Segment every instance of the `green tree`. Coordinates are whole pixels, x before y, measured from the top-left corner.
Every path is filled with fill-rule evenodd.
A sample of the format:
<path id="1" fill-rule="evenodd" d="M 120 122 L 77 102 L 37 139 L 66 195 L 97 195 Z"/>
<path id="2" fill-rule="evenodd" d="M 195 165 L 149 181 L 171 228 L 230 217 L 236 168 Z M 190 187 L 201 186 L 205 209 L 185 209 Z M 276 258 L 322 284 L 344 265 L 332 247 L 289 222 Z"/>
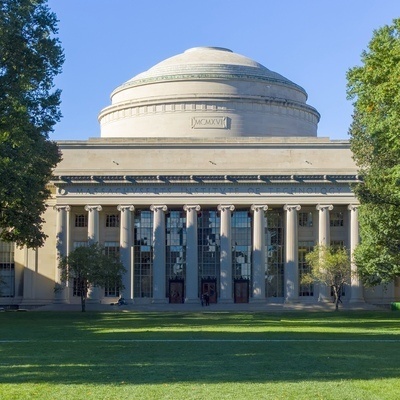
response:
<path id="1" fill-rule="evenodd" d="M 350 69 L 347 73 L 348 84 L 347 89 L 348 98 L 354 101 L 354 114 L 349 133 L 353 156 L 363 179 L 361 184 L 355 185 L 354 189 L 361 205 L 359 210 L 361 243 L 355 250 L 354 257 L 362 281 L 367 285 L 375 285 L 392 281 L 396 276 L 400 276 L 400 155 L 400 19 L 394 19 L 392 25 L 385 26 L 375 31 L 367 49 L 361 55 L 362 65 Z"/>
<path id="2" fill-rule="evenodd" d="M 0 0 L 0 239 L 31 247 L 42 246 L 46 237 L 42 230 L 43 222 L 42 215 L 45 210 L 45 201 L 50 195 L 48 184 L 54 168 L 61 159 L 57 145 L 49 139 L 49 134 L 60 117 L 60 91 L 54 89 L 53 78 L 60 72 L 64 57 L 59 41 L 55 36 L 57 32 L 57 18 L 46 5 L 47 0 Z"/>
<path id="3" fill-rule="evenodd" d="M 337 312 L 343 287 L 343 286 L 350 283 L 351 262 L 348 252 L 345 248 L 330 246 L 315 246 L 313 251 L 307 254 L 305 258 L 310 268 L 310 272 L 303 277 L 302 282 L 304 284 L 308 284 L 316 282 L 326 285 L 333 290 L 335 309 Z"/>
<path id="4" fill-rule="evenodd" d="M 122 277 L 126 271 L 122 263 L 118 257 L 114 255 L 107 255 L 103 247 L 96 243 L 89 244 L 91 245 L 76 248 L 67 256 L 62 257 L 59 262 L 60 275 L 62 282 L 74 280 L 79 293 L 80 291 L 82 313 L 86 310 L 86 301 L 88 294 L 89 286 L 96 286 L 105 287 L 109 285 L 116 286 L 123 290 Z M 57 287 L 57 290 L 62 290 L 63 288 Z"/>

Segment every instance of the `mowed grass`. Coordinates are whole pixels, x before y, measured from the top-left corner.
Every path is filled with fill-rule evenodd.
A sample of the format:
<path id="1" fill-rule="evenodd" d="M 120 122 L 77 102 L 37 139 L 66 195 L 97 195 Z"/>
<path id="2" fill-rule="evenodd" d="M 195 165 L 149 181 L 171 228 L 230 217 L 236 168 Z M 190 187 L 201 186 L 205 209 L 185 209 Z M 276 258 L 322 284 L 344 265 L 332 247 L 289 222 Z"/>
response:
<path id="1" fill-rule="evenodd" d="M 0 313 L 0 399 L 282 399 L 400 399 L 400 312 L 291 313 L 142 313 L 130 312 L 96 313 L 8 312 Z"/>

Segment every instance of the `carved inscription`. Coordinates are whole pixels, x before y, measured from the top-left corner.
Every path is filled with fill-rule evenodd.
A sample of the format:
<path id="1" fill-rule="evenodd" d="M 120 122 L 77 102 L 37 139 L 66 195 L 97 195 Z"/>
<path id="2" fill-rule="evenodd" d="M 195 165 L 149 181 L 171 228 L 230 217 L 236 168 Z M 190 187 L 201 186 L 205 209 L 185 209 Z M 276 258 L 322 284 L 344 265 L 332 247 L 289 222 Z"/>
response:
<path id="1" fill-rule="evenodd" d="M 205 116 L 203 117 L 192 117 L 191 120 L 191 125 L 192 129 L 208 129 L 212 128 L 217 129 L 227 129 L 228 127 L 228 118 L 226 117 L 215 117 Z"/>

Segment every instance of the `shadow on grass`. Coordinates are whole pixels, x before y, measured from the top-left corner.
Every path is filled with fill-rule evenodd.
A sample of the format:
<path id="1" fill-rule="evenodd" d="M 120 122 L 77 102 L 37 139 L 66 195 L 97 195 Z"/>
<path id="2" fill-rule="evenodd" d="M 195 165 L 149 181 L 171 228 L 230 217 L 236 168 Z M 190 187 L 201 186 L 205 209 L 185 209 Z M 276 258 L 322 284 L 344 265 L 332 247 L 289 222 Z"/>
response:
<path id="1" fill-rule="evenodd" d="M 343 313 L 335 315 L 325 313 L 267 314 L 203 314 L 127 313 L 115 314 L 89 313 L 85 315 L 70 313 L 59 314 L 55 313 L 32 314 L 0 316 L 0 338 L 4 340 L 0 345 L 0 383 L 110 384 L 141 384 L 181 382 L 211 383 L 232 382 L 246 382 L 263 383 L 268 382 L 329 381 L 353 379 L 373 379 L 398 378 L 400 374 L 400 365 L 397 358 L 400 353 L 400 328 L 398 319 L 392 313 Z"/>

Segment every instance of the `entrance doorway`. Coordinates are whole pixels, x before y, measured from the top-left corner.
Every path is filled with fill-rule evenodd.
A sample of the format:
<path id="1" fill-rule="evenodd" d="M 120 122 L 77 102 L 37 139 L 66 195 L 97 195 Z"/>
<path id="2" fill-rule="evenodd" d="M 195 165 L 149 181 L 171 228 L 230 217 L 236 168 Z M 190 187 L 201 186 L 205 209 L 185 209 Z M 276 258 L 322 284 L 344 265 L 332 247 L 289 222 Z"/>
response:
<path id="1" fill-rule="evenodd" d="M 184 301 L 184 281 L 182 280 L 170 280 L 169 283 L 169 302 L 172 303 L 183 303 Z"/>
<path id="2" fill-rule="evenodd" d="M 246 279 L 235 279 L 234 282 L 234 302 L 237 303 L 248 303 L 249 301 L 249 281 Z"/>
<path id="3" fill-rule="evenodd" d="M 216 283 L 216 279 L 210 279 L 208 280 L 202 280 L 201 291 L 201 296 L 207 293 L 209 297 L 209 303 L 217 303 L 217 296 Z"/>

